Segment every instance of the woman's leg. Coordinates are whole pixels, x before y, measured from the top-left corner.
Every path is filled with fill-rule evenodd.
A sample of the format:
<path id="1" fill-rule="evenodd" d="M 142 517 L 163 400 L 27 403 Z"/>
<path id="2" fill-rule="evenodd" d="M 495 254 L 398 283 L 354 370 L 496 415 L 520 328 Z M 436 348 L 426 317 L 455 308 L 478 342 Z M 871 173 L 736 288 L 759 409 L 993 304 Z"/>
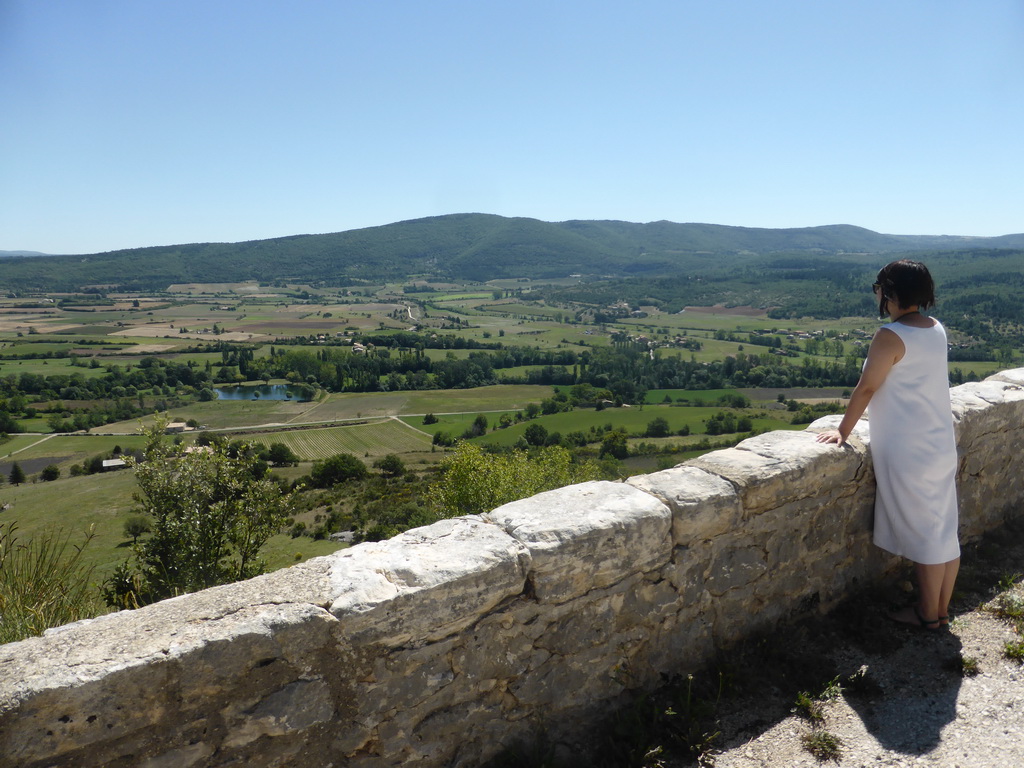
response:
<path id="1" fill-rule="evenodd" d="M 948 595 L 945 604 L 942 603 L 942 596 L 947 564 L 925 564 L 915 563 L 915 569 L 918 583 L 919 595 L 918 611 L 921 618 L 929 623 L 937 620 L 939 616 L 946 615 L 942 609 L 948 607 Z"/>
<path id="2" fill-rule="evenodd" d="M 915 563 L 919 594 L 919 601 L 916 607 L 912 606 L 890 614 L 891 618 L 906 623 L 918 625 L 922 624 L 931 629 L 938 626 L 940 617 L 948 617 L 948 609 L 958 572 L 960 558 L 941 564 L 925 564 Z"/>
<path id="3" fill-rule="evenodd" d="M 960 563 L 959 557 L 944 564 L 944 570 L 938 605 L 938 616 L 943 617 L 949 617 L 949 604 L 951 600 Z"/>

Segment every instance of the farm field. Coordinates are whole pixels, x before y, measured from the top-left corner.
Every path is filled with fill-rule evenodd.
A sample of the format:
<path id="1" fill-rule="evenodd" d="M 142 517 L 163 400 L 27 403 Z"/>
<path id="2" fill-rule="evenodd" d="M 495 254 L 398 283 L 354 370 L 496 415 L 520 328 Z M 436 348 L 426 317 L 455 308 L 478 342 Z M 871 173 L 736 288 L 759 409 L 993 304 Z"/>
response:
<path id="1" fill-rule="evenodd" d="M 643 433 L 650 421 L 658 417 L 664 417 L 674 434 L 684 427 L 688 427 L 694 442 L 705 436 L 705 423 L 708 418 L 722 411 L 733 412 L 737 417 L 748 416 L 756 429 L 790 429 L 794 428 L 789 422 L 789 414 L 780 411 L 781 418 L 770 411 L 755 408 L 738 410 L 713 407 L 692 407 L 646 406 L 642 408 L 607 408 L 601 411 L 586 409 L 540 416 L 533 420 L 490 432 L 476 441 L 501 446 L 513 446 L 524 433 L 530 423 L 539 423 L 550 433 L 588 432 L 611 425 L 613 429 L 624 429 L 630 433 Z M 686 438 L 676 438 L 681 441 Z"/>
<path id="2" fill-rule="evenodd" d="M 397 419 L 384 419 L 361 424 L 320 428 L 245 433 L 244 440 L 269 447 L 273 443 L 283 443 L 304 461 L 322 460 L 339 453 L 350 453 L 368 460 L 392 453 L 404 453 L 431 450 L 431 437 Z"/>
<path id="3" fill-rule="evenodd" d="M 286 424 L 303 416 L 313 403 L 284 400 L 285 401 L 267 400 L 249 400 L 196 402 L 169 409 L 168 414 L 172 421 L 184 421 L 194 419 L 204 426 L 213 429 L 235 429 L 247 427 Z M 90 429 L 91 434 L 135 434 L 141 426 L 150 426 L 154 420 L 153 414 L 137 419 L 113 423 Z"/>
<path id="4" fill-rule="evenodd" d="M 78 374 L 87 378 L 102 376 L 107 372 L 103 367 L 95 368 L 84 367 L 80 365 L 74 366 L 70 358 L 57 358 L 55 359 L 0 359 L 0 376 L 28 374 L 45 376 Z"/>
<path id="5" fill-rule="evenodd" d="M 747 397 L 754 405 L 775 403 L 780 394 L 786 398 L 809 402 L 815 402 L 823 400 L 845 400 L 843 393 L 849 392 L 851 388 L 799 388 L 732 388 L 708 390 L 662 389 L 648 391 L 645 403 L 651 404 L 663 404 L 667 396 L 676 402 L 687 401 L 692 405 L 702 403 L 712 403 L 719 398 L 726 395 L 741 395 Z"/>
<path id="6" fill-rule="evenodd" d="M 429 413 L 471 413 L 521 409 L 530 402 L 539 402 L 553 394 L 552 387 L 536 385 L 493 385 L 471 389 L 406 391 L 386 393 L 344 393 L 325 395 L 321 400 L 308 402 L 263 400 L 198 402 L 172 409 L 169 413 L 172 420 L 183 421 L 194 419 L 207 428 L 217 430 L 257 429 L 271 425 L 306 424 Z M 151 415 L 138 420 L 110 424 L 90 430 L 94 434 L 135 434 L 141 425 L 149 426 L 155 418 Z"/>
<path id="7" fill-rule="evenodd" d="M 530 402 L 538 402 L 552 395 L 553 390 L 550 386 L 530 385 L 493 385 L 469 389 L 404 391 L 387 393 L 345 393 L 332 395 L 305 414 L 305 421 L 326 421 L 377 416 L 388 416 L 490 411 L 520 409 Z"/>
<path id="8" fill-rule="evenodd" d="M 10 435 L 6 441 L 0 442 L 0 459 L 4 459 L 10 456 L 18 454 L 26 448 L 35 444 L 42 440 L 50 439 L 47 437 L 41 437 L 37 435 L 26 435 L 17 434 Z"/>

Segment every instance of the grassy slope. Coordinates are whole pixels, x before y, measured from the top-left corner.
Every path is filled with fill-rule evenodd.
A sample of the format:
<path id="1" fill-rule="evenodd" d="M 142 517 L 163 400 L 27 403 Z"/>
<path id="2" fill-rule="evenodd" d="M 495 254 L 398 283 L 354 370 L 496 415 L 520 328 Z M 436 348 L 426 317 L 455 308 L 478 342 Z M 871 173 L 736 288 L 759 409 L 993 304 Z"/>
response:
<path id="1" fill-rule="evenodd" d="M 81 543 L 85 533 L 91 526 L 95 536 L 84 551 L 83 562 L 88 566 L 94 566 L 97 583 L 109 575 L 115 565 L 130 555 L 129 540 L 123 536 L 124 521 L 131 515 L 132 495 L 137 489 L 133 471 L 122 471 L 13 486 L 6 484 L 0 487 L 0 505 L 11 504 L 10 508 L 0 513 L 0 525 L 16 521 L 21 536 L 27 539 L 44 528 L 64 529 L 72 535 L 71 543 Z M 340 545 L 327 541 L 315 541 L 305 538 L 296 541 L 281 533 L 270 540 L 262 554 L 271 570 L 296 563 L 295 553 L 301 553 L 303 559 L 336 551 Z"/>

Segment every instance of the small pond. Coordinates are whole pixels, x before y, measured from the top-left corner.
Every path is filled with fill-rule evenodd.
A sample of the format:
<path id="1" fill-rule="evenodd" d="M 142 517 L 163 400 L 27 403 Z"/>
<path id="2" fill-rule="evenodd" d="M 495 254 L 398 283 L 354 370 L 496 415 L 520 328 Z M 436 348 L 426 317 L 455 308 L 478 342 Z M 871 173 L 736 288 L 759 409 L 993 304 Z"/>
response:
<path id="1" fill-rule="evenodd" d="M 215 389 L 218 400 L 283 400 L 308 401 L 313 398 L 308 388 L 284 384 L 268 385 L 221 387 Z"/>

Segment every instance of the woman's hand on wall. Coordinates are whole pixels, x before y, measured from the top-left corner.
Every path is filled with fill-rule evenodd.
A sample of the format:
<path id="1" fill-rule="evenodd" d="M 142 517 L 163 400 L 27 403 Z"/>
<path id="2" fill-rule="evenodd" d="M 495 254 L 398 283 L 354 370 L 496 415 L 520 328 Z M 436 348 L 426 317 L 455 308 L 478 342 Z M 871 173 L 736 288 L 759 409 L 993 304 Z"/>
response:
<path id="1" fill-rule="evenodd" d="M 817 434 L 816 442 L 822 443 L 842 445 L 845 444 L 846 440 L 838 429 L 833 429 Z"/>

